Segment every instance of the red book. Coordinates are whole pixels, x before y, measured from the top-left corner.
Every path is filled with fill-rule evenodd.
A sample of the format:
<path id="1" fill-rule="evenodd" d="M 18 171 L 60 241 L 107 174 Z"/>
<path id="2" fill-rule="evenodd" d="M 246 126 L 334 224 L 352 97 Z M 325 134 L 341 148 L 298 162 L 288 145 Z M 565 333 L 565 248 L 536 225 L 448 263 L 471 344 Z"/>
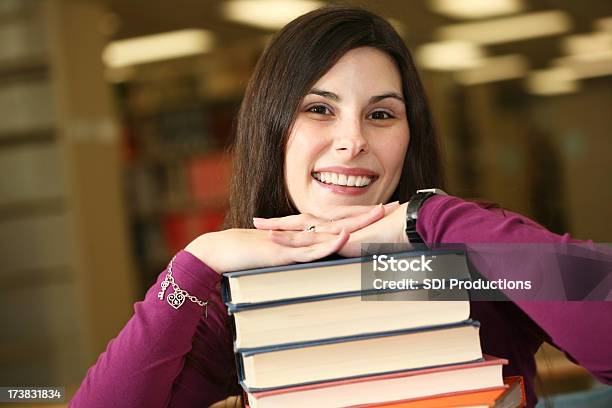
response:
<path id="1" fill-rule="evenodd" d="M 175 253 L 184 248 L 190 242 L 203 233 L 215 231 L 219 230 L 223 222 L 225 214 L 224 210 L 216 211 L 204 211 L 181 214 L 168 214 L 163 217 L 163 226 L 166 242 L 171 253 Z"/>
<path id="2" fill-rule="evenodd" d="M 499 388 L 470 392 L 461 392 L 421 399 L 385 404 L 366 405 L 354 406 L 352 408 L 362 407 L 375 408 L 443 408 L 478 407 L 487 408 L 491 407 L 496 408 L 517 408 L 526 406 L 526 399 L 523 378 L 518 376 L 504 378 L 504 388 Z"/>
<path id="3" fill-rule="evenodd" d="M 394 401 L 406 401 L 445 395 L 451 395 L 479 390 L 495 390 L 500 394 L 505 388 L 502 375 L 502 365 L 507 364 L 507 360 L 489 356 L 485 356 L 483 361 L 424 369 L 347 379 L 259 392 L 247 393 L 250 408 L 303 407 L 321 407 L 378 406 Z"/>
<path id="4" fill-rule="evenodd" d="M 195 202 L 206 205 L 218 205 L 225 202 L 228 198 L 232 163 L 230 157 L 224 153 L 212 153 L 205 155 L 192 158 L 188 163 L 187 167 L 190 191 Z"/>

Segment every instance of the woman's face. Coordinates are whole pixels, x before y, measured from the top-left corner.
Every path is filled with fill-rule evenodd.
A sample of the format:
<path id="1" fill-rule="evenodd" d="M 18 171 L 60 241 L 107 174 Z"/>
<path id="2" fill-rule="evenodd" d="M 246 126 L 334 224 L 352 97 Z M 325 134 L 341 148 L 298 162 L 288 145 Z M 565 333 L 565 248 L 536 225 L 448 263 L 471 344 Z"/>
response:
<path id="1" fill-rule="evenodd" d="M 371 47 L 362 47 L 347 52 L 324 76 L 320 78 L 301 102 L 296 120 L 289 134 L 286 151 L 285 179 L 292 202 L 301 213 L 308 213 L 327 219 L 330 210 L 337 205 L 367 205 L 387 202 L 398 184 L 409 141 L 409 130 L 402 90 L 401 76 L 392 58 L 383 52 Z"/>

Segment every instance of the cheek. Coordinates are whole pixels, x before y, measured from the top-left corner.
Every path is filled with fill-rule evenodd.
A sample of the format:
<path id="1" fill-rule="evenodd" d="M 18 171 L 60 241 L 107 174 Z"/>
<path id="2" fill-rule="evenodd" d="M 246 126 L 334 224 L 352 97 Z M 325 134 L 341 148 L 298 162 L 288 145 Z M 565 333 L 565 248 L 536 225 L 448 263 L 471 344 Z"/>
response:
<path id="1" fill-rule="evenodd" d="M 324 147 L 324 141 L 319 132 L 313 126 L 309 126 L 297 120 L 289 137 L 285 154 L 287 173 L 302 174 L 300 175 L 308 174 Z"/>
<path id="2" fill-rule="evenodd" d="M 408 131 L 399 133 L 396 137 L 385 138 L 377 145 L 378 159 L 383 166 L 388 177 L 391 179 L 400 175 L 403 163 L 407 150 L 409 142 Z"/>
<path id="3" fill-rule="evenodd" d="M 322 144 L 317 136 L 317 133 L 297 120 L 288 138 L 285 154 L 285 179 L 291 198 L 295 199 L 298 194 L 303 193 L 302 188 L 304 184 L 310 182 L 310 171 L 313 167 L 318 156 L 322 148 Z"/>
<path id="4" fill-rule="evenodd" d="M 294 195 L 294 191 L 293 191 L 298 184 L 298 170 L 301 166 L 301 156 L 299 153 L 299 147 L 296 145 L 295 140 L 291 141 L 291 139 L 287 146 L 285 156 L 285 182 L 287 186 L 289 192 L 292 197 Z"/>

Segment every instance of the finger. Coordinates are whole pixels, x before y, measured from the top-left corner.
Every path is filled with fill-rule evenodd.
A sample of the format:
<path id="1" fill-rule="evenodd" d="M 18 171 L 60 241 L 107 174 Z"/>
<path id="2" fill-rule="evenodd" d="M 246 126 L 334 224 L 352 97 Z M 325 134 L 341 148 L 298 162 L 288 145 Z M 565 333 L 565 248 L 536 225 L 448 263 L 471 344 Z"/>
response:
<path id="1" fill-rule="evenodd" d="M 323 220 L 309 214 L 298 214 L 284 217 L 266 218 L 253 217 L 253 224 L 256 229 L 269 230 L 302 231 L 311 225 L 316 225 L 321 224 L 328 220 Z M 381 205 L 372 206 L 340 206 L 334 209 L 329 221 L 333 222 L 350 217 L 362 215 L 366 215 Z M 382 206 L 385 211 L 383 215 L 390 213 L 399 206 L 399 202 L 395 201 Z M 336 234 L 342 229 L 342 225 L 338 227 L 323 227 L 323 232 L 328 232 Z"/>
<path id="2" fill-rule="evenodd" d="M 395 202 L 388 203 L 384 205 L 383 204 L 383 208 L 385 209 L 385 215 L 386 215 L 392 212 L 400 206 L 400 205 L 399 201 L 393 201 Z"/>
<path id="3" fill-rule="evenodd" d="M 343 229 L 350 233 L 363 228 L 379 220 L 385 216 L 385 211 L 384 207 L 379 205 L 375 207 L 370 211 L 366 213 L 332 222 L 316 227 L 316 232 L 323 232 L 337 234 Z"/>
<path id="4" fill-rule="evenodd" d="M 321 221 L 314 217 L 308 214 L 298 214 L 283 217 L 269 218 L 263 218 L 253 217 L 253 223 L 255 228 L 269 230 L 286 230 L 301 231 L 305 229 L 307 225 L 313 225 Z"/>
<path id="5" fill-rule="evenodd" d="M 307 262 L 326 257 L 339 251 L 349 238 L 350 234 L 346 231 L 342 230 L 335 239 L 331 239 L 325 242 L 318 243 L 307 247 L 295 248 L 290 249 L 290 254 L 292 257 L 294 262 Z"/>

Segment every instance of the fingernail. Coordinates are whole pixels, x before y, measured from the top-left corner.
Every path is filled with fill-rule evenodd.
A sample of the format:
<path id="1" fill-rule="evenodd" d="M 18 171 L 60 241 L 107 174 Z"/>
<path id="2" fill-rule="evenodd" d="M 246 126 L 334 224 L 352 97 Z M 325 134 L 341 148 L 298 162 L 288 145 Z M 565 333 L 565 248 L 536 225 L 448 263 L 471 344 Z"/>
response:
<path id="1" fill-rule="evenodd" d="M 392 207 L 398 205 L 399 205 L 399 201 L 396 201 L 392 202 L 385 204 L 385 207 Z"/>

